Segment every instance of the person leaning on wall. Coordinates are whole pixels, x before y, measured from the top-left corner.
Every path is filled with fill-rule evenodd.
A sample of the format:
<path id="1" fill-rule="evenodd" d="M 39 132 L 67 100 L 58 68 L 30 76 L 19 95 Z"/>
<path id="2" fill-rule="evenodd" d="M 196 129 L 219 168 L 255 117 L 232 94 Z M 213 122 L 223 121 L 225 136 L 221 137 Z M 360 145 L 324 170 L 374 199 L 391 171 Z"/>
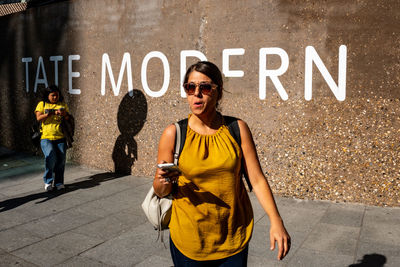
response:
<path id="1" fill-rule="evenodd" d="M 252 136 L 248 126 L 243 120 L 238 120 L 241 139 L 241 147 L 231 135 L 222 114 L 217 111 L 218 104 L 222 97 L 223 89 L 223 82 L 221 73 L 217 66 L 210 62 L 202 61 L 193 65 L 187 70 L 184 80 L 184 87 L 191 112 L 189 116 L 185 142 L 179 158 L 179 167 L 181 174 L 175 171 L 170 172 L 157 168 L 153 184 L 154 190 L 159 197 L 166 197 L 172 193 L 172 213 L 169 226 L 170 232 L 170 252 L 175 266 L 247 266 L 248 246 L 252 234 L 254 223 L 253 213 L 249 197 L 240 176 L 241 162 L 242 156 L 252 186 L 259 202 L 269 217 L 271 223 L 270 232 L 270 242 L 272 251 L 278 243 L 278 260 L 284 259 L 290 248 L 290 237 L 286 230 L 274 200 L 273 194 L 260 166 Z M 159 144 L 157 163 L 173 162 L 174 147 L 176 132 L 175 124 L 171 124 L 163 131 Z"/>
<path id="2" fill-rule="evenodd" d="M 66 158 L 66 150 L 67 148 L 65 136 L 62 130 L 61 125 L 63 119 L 68 120 L 70 116 L 68 107 L 64 100 L 60 90 L 57 86 L 53 85 L 43 91 L 42 101 L 39 102 L 35 110 L 36 118 L 41 124 L 41 131 L 42 133 L 40 143 L 41 148 L 45 157 L 44 187 L 46 191 L 52 191 L 53 189 L 60 190 L 64 189 L 64 174 Z"/>

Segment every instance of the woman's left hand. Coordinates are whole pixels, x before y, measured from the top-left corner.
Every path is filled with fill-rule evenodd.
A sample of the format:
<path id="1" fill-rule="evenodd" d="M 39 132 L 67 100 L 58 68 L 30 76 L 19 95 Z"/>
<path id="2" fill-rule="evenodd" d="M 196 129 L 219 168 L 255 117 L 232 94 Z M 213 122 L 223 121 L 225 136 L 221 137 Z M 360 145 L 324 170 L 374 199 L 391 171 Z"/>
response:
<path id="1" fill-rule="evenodd" d="M 55 111 L 55 114 L 60 116 L 64 116 L 62 117 L 66 116 L 66 112 L 65 109 L 59 109 Z"/>
<path id="2" fill-rule="evenodd" d="M 275 243 L 279 244 L 278 245 L 278 254 L 277 258 L 278 260 L 282 260 L 288 253 L 290 249 L 291 245 L 291 238 L 285 228 L 282 222 L 282 221 L 279 222 L 271 223 L 270 232 L 270 241 L 271 245 L 270 249 L 273 250 L 275 249 Z"/>

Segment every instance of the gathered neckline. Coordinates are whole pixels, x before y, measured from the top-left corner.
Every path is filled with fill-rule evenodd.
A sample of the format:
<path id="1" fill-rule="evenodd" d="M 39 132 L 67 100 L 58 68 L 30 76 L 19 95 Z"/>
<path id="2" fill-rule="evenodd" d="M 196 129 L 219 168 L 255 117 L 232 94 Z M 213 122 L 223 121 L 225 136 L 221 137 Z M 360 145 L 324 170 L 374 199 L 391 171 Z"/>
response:
<path id="1" fill-rule="evenodd" d="M 192 115 L 193 114 L 189 114 L 188 119 L 188 123 L 187 125 L 188 129 L 189 129 L 196 134 L 200 136 L 208 137 L 212 137 L 218 135 L 222 130 L 224 126 L 226 127 L 224 119 L 222 115 L 221 114 L 223 122 L 220 127 L 219 127 L 215 133 L 211 134 L 202 134 L 196 131 L 190 127 L 189 122 L 190 118 Z"/>
<path id="2" fill-rule="evenodd" d="M 203 134 L 199 133 L 190 127 L 188 123 L 188 129 L 191 129 L 189 130 L 193 132 L 197 135 L 207 137 L 212 137 L 217 135 L 221 132 L 225 125 L 226 128 L 226 125 L 222 124 L 217 130 L 215 133 L 211 134 Z"/>

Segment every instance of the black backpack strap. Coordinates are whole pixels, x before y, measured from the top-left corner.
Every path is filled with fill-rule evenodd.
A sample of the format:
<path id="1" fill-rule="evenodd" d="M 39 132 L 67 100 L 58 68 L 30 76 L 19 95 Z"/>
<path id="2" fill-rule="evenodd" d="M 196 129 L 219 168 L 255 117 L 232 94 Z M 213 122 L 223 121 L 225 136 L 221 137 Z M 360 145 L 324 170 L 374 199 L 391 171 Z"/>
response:
<path id="1" fill-rule="evenodd" d="M 240 129 L 238 123 L 238 119 L 234 117 L 228 116 L 224 116 L 224 120 L 226 124 L 228 127 L 230 133 L 235 140 L 241 148 L 241 140 Z M 245 169 L 244 161 L 244 157 L 242 156 L 241 164 L 241 168 L 240 172 L 244 177 L 246 181 L 248 188 L 251 193 L 252 190 L 252 186 L 249 179 L 248 175 Z"/>
<path id="2" fill-rule="evenodd" d="M 238 119 L 234 117 L 228 116 L 223 116 L 225 122 L 228 127 L 230 133 L 237 143 L 241 146 L 241 142 L 240 131 L 238 124 Z"/>
<path id="3" fill-rule="evenodd" d="M 180 143 L 179 150 L 174 152 L 176 153 L 178 158 L 181 153 L 183 149 L 183 147 L 185 143 L 186 136 L 188 123 L 188 118 L 181 120 L 177 122 L 180 128 Z M 178 134 L 177 134 L 175 139 L 175 143 L 177 141 L 176 137 L 177 139 Z"/>

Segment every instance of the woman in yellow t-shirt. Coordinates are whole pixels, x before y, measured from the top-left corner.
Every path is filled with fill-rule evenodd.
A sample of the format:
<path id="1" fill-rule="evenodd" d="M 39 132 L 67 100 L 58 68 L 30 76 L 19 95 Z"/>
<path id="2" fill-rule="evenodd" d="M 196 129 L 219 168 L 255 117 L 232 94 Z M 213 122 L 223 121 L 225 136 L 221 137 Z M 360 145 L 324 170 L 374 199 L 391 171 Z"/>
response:
<path id="1" fill-rule="evenodd" d="M 63 97 L 60 90 L 57 86 L 53 85 L 45 89 L 42 101 L 40 101 L 35 109 L 36 119 L 41 122 L 41 129 L 42 133 L 40 145 L 45 157 L 45 171 L 44 176 L 45 190 L 50 192 L 54 188 L 60 190 L 64 188 L 64 173 L 66 157 L 66 142 L 65 137 L 60 126 L 63 118 L 67 120 L 69 119 L 69 110 L 67 104 L 63 102 Z"/>
<path id="2" fill-rule="evenodd" d="M 246 123 L 238 119 L 241 139 L 241 147 L 231 135 L 222 115 L 216 110 L 222 97 L 223 89 L 222 75 L 217 66 L 210 62 L 202 61 L 189 67 L 184 78 L 184 87 L 192 114 L 189 115 L 188 124 L 185 142 L 179 158 L 179 167 L 181 174 L 164 170 L 157 168 L 153 185 L 156 193 L 159 197 L 164 197 L 172 193 L 173 197 L 171 220 L 169 225 L 170 231 L 170 245 L 171 255 L 175 266 L 247 266 L 248 245 L 253 229 L 254 222 L 253 213 L 248 195 L 240 177 L 241 161 L 242 157 L 252 186 L 261 205 L 269 217 L 271 223 L 270 234 L 271 249 L 274 249 L 276 241 L 278 245 L 278 260 L 283 259 L 287 254 L 290 248 L 290 237 L 285 228 L 276 206 L 270 187 L 263 173 L 259 162 L 251 133 Z M 172 124 L 165 129 L 160 139 L 157 163 L 172 162 L 175 145 L 176 127 Z"/>

